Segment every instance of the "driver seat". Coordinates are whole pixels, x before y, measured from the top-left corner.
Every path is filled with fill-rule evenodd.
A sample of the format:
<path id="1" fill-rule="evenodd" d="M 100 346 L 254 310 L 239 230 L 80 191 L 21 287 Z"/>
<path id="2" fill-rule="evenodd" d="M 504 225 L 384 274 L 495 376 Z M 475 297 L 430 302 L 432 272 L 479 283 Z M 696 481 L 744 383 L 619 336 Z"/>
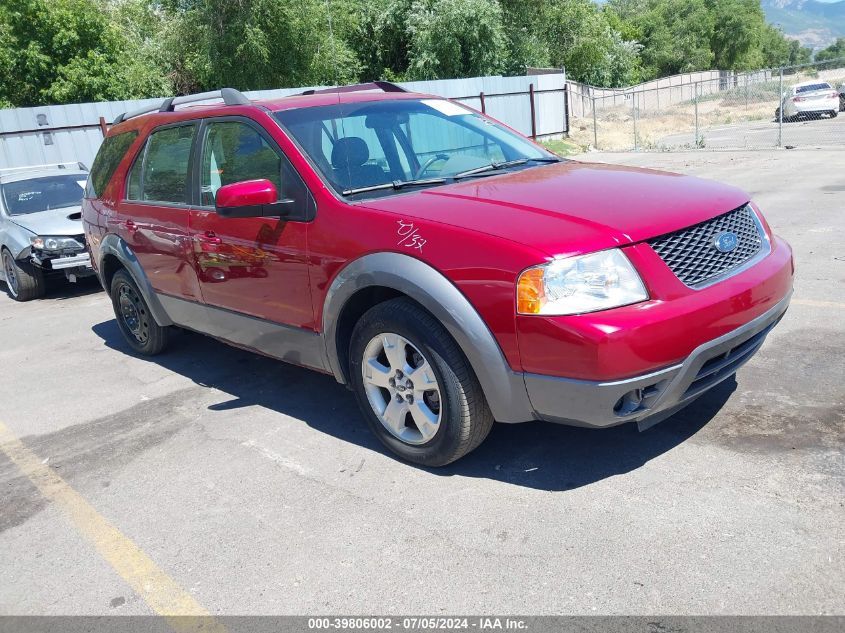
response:
<path id="1" fill-rule="evenodd" d="M 369 149 L 366 142 L 361 137 L 345 137 L 337 140 L 332 148 L 331 161 L 334 174 L 334 180 L 345 189 L 364 187 L 385 183 L 388 179 L 383 169 L 376 165 L 368 164 L 369 156 Z"/>

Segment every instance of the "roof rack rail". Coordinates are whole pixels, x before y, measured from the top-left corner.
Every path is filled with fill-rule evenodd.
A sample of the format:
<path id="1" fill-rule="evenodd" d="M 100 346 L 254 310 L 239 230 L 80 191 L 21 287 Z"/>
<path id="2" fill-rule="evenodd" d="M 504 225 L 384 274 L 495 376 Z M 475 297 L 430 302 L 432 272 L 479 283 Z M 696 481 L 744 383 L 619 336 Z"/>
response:
<path id="1" fill-rule="evenodd" d="M 76 169 L 85 171 L 89 171 L 84 163 L 76 161 L 71 162 L 55 163 L 49 164 L 33 165 L 21 167 L 0 168 L 0 177 L 8 175 L 17 174 L 33 171 L 37 171 L 54 168 L 62 170 L 65 169 Z"/>
<path id="2" fill-rule="evenodd" d="M 372 82 L 317 90 L 313 89 L 307 90 L 299 94 L 308 95 L 351 92 L 369 90 L 379 89 L 385 92 L 409 92 L 408 90 L 394 83 L 385 81 L 374 81 Z"/>
<path id="3" fill-rule="evenodd" d="M 131 118 L 154 112 L 170 112 L 174 111 L 176 106 L 196 102 L 217 99 L 223 99 L 225 105 L 249 105 L 251 102 L 244 94 L 237 90 L 232 88 L 224 88 L 220 90 L 181 96 L 171 97 L 164 99 L 159 105 L 149 106 L 133 111 L 118 115 L 111 125 L 116 125 Z"/>

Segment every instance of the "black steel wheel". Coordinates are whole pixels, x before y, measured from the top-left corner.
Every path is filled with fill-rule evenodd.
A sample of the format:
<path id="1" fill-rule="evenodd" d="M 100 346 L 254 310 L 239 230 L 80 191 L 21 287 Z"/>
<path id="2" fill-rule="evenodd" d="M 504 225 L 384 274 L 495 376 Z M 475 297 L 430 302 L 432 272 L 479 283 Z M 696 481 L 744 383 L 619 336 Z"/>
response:
<path id="1" fill-rule="evenodd" d="M 133 350 L 143 355 L 152 356 L 160 353 L 166 348 L 169 338 L 170 328 L 160 326 L 155 320 L 146 301 L 131 276 L 124 270 L 120 270 L 114 275 L 111 285 L 111 295 L 113 306 L 118 324 L 126 340 Z"/>

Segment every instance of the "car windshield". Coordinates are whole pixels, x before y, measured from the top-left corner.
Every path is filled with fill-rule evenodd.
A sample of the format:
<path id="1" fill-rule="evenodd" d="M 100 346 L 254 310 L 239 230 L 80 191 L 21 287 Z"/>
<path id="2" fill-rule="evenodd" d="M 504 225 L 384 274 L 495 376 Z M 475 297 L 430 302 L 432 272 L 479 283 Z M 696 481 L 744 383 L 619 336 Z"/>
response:
<path id="1" fill-rule="evenodd" d="M 827 83 L 819 83 L 815 84 L 801 86 L 796 88 L 796 94 L 797 94 L 822 90 L 830 90 L 833 88 Z"/>
<path id="2" fill-rule="evenodd" d="M 76 206 L 81 204 L 87 177 L 83 174 L 63 174 L 9 182 L 1 185 L 4 204 L 8 214 L 12 216 L 25 215 L 60 208 Z"/>
<path id="3" fill-rule="evenodd" d="M 441 185 L 458 178 L 494 175 L 508 169 L 523 169 L 559 160 L 555 156 L 508 129 L 454 102 L 433 98 L 393 100 L 361 103 L 349 103 L 285 110 L 274 113 L 277 120 L 288 131 L 333 188 L 342 195 L 386 195 L 408 186 L 420 187 Z"/>

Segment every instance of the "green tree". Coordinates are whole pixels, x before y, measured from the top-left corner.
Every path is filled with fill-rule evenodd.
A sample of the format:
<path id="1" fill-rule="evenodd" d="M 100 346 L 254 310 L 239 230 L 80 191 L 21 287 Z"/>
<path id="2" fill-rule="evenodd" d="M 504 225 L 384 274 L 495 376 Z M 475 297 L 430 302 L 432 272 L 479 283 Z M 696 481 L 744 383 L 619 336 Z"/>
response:
<path id="1" fill-rule="evenodd" d="M 352 12 L 355 17 L 350 23 L 346 36 L 351 48 L 355 53 L 361 65 L 361 76 L 362 80 L 400 79 L 407 70 L 409 63 L 409 36 L 407 26 L 407 19 L 411 8 L 412 0 L 363 0 L 355 5 Z"/>
<path id="2" fill-rule="evenodd" d="M 788 63 L 790 65 L 796 65 L 807 64 L 811 62 L 813 53 L 811 48 L 802 46 L 798 40 L 790 39 L 789 44 L 790 49 Z"/>
<path id="3" fill-rule="evenodd" d="M 625 40 L 620 32 L 613 27 L 621 25 L 619 20 L 607 12 L 601 10 L 590 0 L 559 0 L 548 5 L 543 15 L 552 66 L 565 68 L 568 74 L 575 79 L 596 85 L 614 87 L 633 83 L 639 79 L 639 44 L 634 41 Z"/>
<path id="4" fill-rule="evenodd" d="M 760 67 L 774 67 L 788 65 L 791 51 L 790 42 L 783 36 L 783 32 L 779 29 L 771 25 L 766 25 L 761 34 L 760 41 Z"/>
<path id="5" fill-rule="evenodd" d="M 501 6 L 494 0 L 414 0 L 408 13 L 407 28 L 409 38 L 407 75 L 409 79 L 431 79 L 498 74 L 504 69 L 506 44 Z"/>
<path id="6" fill-rule="evenodd" d="M 708 5 L 711 22 L 713 26 L 710 41 L 715 67 L 722 70 L 739 70 L 748 69 L 762 61 L 758 55 L 761 36 L 767 24 L 759 0 L 709 0 Z"/>
<path id="7" fill-rule="evenodd" d="M 122 34 L 124 55 L 121 60 L 123 80 L 131 87 L 128 92 L 134 95 L 146 97 L 171 95 L 174 89 L 172 79 L 167 72 L 167 62 L 162 46 L 162 34 L 165 29 L 165 19 L 163 14 L 151 0 L 112 0 L 108 5 L 110 23 Z"/>
<path id="8" fill-rule="evenodd" d="M 527 66 L 565 67 L 571 78 L 601 86 L 616 87 L 660 76 L 703 69 L 740 70 L 810 62 L 811 52 L 766 22 L 758 0 L 609 0 L 604 6 L 588 0 L 5 0 L 0 7 L 0 107 L 180 94 L 229 86 L 253 89 L 348 83 L 364 79 L 431 79 L 505 73 L 522 74 Z M 845 56 L 845 39 L 818 53 L 819 61 Z"/>
<path id="9" fill-rule="evenodd" d="M 527 67 L 547 67 L 551 66 L 550 52 L 545 19 L 550 4 L 548 0 L 536 0 L 532 3 L 521 0 L 500 0 L 503 14 L 503 23 L 507 49 L 505 55 L 505 72 L 509 74 L 523 74 Z"/>
<path id="10" fill-rule="evenodd" d="M 831 45 L 817 52 L 815 56 L 815 61 L 821 62 L 845 58 L 845 38 L 840 37 Z"/>
<path id="11" fill-rule="evenodd" d="M 715 56 L 711 47 L 711 35 L 713 31 L 713 18 L 704 0 L 666 0 L 659 2 L 651 0 L 644 12 L 637 15 L 634 19 L 643 34 L 643 45 L 642 60 L 646 78 L 650 78 L 712 68 Z"/>
<path id="12" fill-rule="evenodd" d="M 0 101 L 17 106 L 144 97 L 167 86 L 162 74 L 157 68 L 143 68 L 127 62 L 134 52 L 130 44 L 112 21 L 105 4 L 97 0 L 5 0 L 0 7 L 0 67 L 3 71 L 3 79 L 0 83 Z"/>
<path id="13" fill-rule="evenodd" d="M 785 63 L 795 56 L 801 55 L 800 44 L 796 49 L 781 31 L 767 24 L 758 0 L 609 0 L 607 11 L 617 14 L 626 26 L 623 30 L 627 38 L 638 40 L 642 45 L 641 60 L 645 79 L 679 73 L 716 68 L 724 70 L 745 70 Z"/>
<path id="14" fill-rule="evenodd" d="M 227 86 L 250 90 L 317 84 L 342 83 L 356 80 L 360 71 L 359 63 L 343 37 L 343 11 L 333 11 L 339 32 L 333 37 L 329 30 L 328 4 L 323 0 L 194 0 L 162 0 L 162 10 L 167 14 L 167 30 L 163 40 L 174 83 L 182 90 L 210 89 Z"/>

